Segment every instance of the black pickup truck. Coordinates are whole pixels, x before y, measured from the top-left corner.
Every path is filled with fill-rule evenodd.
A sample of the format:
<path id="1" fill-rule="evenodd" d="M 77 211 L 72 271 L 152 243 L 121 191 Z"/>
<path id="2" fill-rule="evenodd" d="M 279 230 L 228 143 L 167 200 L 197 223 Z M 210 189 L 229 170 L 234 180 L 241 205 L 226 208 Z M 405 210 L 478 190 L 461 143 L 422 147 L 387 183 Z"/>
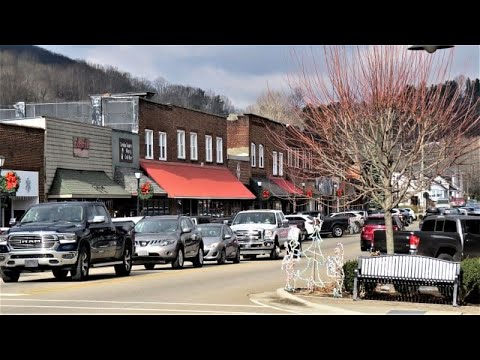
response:
<path id="1" fill-rule="evenodd" d="M 130 274 L 132 266 L 132 256 L 134 252 L 134 244 L 133 233 L 125 228 L 124 224 L 114 224 L 103 202 L 80 202 L 72 201 L 70 202 L 55 202 L 38 204 L 29 208 L 20 221 L 8 230 L 6 234 L 0 235 L 0 273 L 4 282 L 17 282 L 22 271 L 40 271 L 51 270 L 56 279 L 65 279 L 70 270 L 72 280 L 81 281 L 87 279 L 90 267 L 114 266 L 115 271 L 118 276 L 125 276 Z"/>
<path id="2" fill-rule="evenodd" d="M 427 218 L 423 223 L 420 231 L 398 231 L 394 232 L 394 252 L 399 254 L 404 253 L 408 253 L 438 258 L 452 261 L 459 261 L 465 258 L 472 257 L 480 257 L 480 218 L 477 216 L 453 215 L 434 215 Z M 373 250 L 382 253 L 386 253 L 386 236 L 385 231 L 377 230 L 374 235 Z"/>
<path id="3" fill-rule="evenodd" d="M 347 230 L 349 226 L 349 217 L 334 216 L 336 217 L 324 216 L 322 227 L 320 233 L 323 235 L 327 235 L 331 234 L 334 237 L 341 237 Z"/>

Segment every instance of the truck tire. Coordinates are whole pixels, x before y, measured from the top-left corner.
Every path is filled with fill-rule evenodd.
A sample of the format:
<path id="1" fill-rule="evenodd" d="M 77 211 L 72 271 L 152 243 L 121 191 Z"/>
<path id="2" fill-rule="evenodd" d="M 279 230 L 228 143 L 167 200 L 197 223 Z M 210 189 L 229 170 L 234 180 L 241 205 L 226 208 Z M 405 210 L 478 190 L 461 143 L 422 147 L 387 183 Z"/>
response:
<path id="1" fill-rule="evenodd" d="M 172 268 L 177 269 L 183 268 L 184 264 L 184 257 L 183 248 L 180 247 L 177 252 L 177 256 L 173 262 L 172 263 Z"/>
<path id="2" fill-rule="evenodd" d="M 450 255 L 445 253 L 442 253 L 438 255 L 437 258 L 442 260 L 453 261 L 453 256 Z"/>
<path id="3" fill-rule="evenodd" d="M 83 244 L 80 248 L 77 262 L 74 267 L 71 271 L 72 281 L 83 281 L 88 278 L 90 263 L 90 255 L 88 249 Z"/>
<path id="4" fill-rule="evenodd" d="M 132 267 L 132 253 L 130 243 L 126 243 L 124 247 L 124 250 L 122 258 L 122 264 L 120 264 L 114 265 L 116 275 L 119 276 L 127 276 L 130 274 Z"/>
<path id="5" fill-rule="evenodd" d="M 273 260 L 277 260 L 279 258 L 280 250 L 281 252 L 280 247 L 278 243 L 278 240 L 275 240 L 274 247 L 271 252 L 270 255 L 270 259 Z"/>
<path id="6" fill-rule="evenodd" d="M 9 283 L 18 282 L 20 274 L 21 273 L 17 270 L 13 269 L 8 269 L 10 270 L 0 270 L 1 276 L 4 283 Z"/>
<path id="7" fill-rule="evenodd" d="M 65 280 L 68 274 L 68 270 L 60 269 L 53 269 L 52 272 L 54 276 L 57 280 Z"/>
<path id="8" fill-rule="evenodd" d="M 342 227 L 341 227 L 337 225 L 335 225 L 332 230 L 332 236 L 335 237 L 341 237 L 343 235 L 343 231 Z"/>
<path id="9" fill-rule="evenodd" d="M 202 267 L 204 262 L 204 257 L 203 246 L 200 246 L 197 253 L 196 257 L 193 260 L 193 266 L 199 268 L 197 267 Z"/>

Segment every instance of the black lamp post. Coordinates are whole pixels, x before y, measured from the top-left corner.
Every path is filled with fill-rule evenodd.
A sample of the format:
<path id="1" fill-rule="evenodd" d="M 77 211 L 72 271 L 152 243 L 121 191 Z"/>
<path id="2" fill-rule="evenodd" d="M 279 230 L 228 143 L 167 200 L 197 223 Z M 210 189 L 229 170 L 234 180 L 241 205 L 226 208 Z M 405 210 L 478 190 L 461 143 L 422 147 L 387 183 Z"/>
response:
<path id="1" fill-rule="evenodd" d="M 139 216 L 139 211 L 140 213 L 139 207 L 140 201 L 139 197 L 140 191 L 140 181 L 142 173 L 140 172 L 135 172 L 135 177 L 137 180 L 137 197 L 136 212 L 136 216 Z"/>
<path id="2" fill-rule="evenodd" d="M 3 193 L 0 192 L 0 226 L 3 227 L 4 225 L 4 219 L 2 205 L 2 201 Z M 2 155 L 0 155 L 0 171 L 3 166 L 5 161 L 5 157 Z M 0 175 L 1 177 L 1 173 Z"/>
<path id="3" fill-rule="evenodd" d="M 303 182 L 301 183 L 302 187 L 303 195 L 304 196 L 306 200 L 305 199 L 304 207 L 303 211 L 307 211 L 308 209 L 307 210 L 308 199 L 305 192 L 305 186 L 306 186 L 305 182 Z"/>
<path id="4" fill-rule="evenodd" d="M 264 208 L 263 207 L 262 200 L 263 200 L 262 183 L 261 181 L 257 181 L 257 184 L 259 188 L 260 199 L 259 204 L 260 209 Z"/>

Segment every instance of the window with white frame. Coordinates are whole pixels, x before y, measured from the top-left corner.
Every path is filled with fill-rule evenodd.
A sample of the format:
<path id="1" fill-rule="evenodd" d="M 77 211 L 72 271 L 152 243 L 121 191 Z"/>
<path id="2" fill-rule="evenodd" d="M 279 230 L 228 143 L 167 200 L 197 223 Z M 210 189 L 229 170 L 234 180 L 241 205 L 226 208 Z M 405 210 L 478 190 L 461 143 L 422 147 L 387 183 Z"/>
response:
<path id="1" fill-rule="evenodd" d="M 181 159 L 185 159 L 185 131 L 183 130 L 177 130 L 177 158 Z"/>
<path id="2" fill-rule="evenodd" d="M 292 158 L 292 149 L 289 148 L 287 151 L 287 165 L 291 167 L 293 165 Z"/>
<path id="3" fill-rule="evenodd" d="M 294 166 L 295 168 L 299 168 L 300 166 L 300 149 L 295 149 L 294 152 Z"/>
<path id="4" fill-rule="evenodd" d="M 223 139 L 220 137 L 216 137 L 216 162 L 219 163 L 223 163 Z"/>
<path id="5" fill-rule="evenodd" d="M 212 162 L 212 136 L 210 135 L 206 135 L 205 138 L 206 159 L 207 162 Z"/>
<path id="6" fill-rule="evenodd" d="M 193 160 L 198 160 L 198 150 L 197 133 L 191 132 L 190 135 L 190 159 Z"/>
<path id="7" fill-rule="evenodd" d="M 166 161 L 167 159 L 167 134 L 164 132 L 159 132 L 159 160 L 162 160 Z"/>
<path id="8" fill-rule="evenodd" d="M 283 153 L 278 152 L 278 174 L 279 176 L 283 176 Z"/>
<path id="9" fill-rule="evenodd" d="M 145 146 L 146 144 L 145 157 L 147 159 L 153 159 L 153 130 L 145 129 Z"/>
<path id="10" fill-rule="evenodd" d="M 278 175 L 278 161 L 277 152 L 275 151 L 273 151 L 273 175 Z"/>
<path id="11" fill-rule="evenodd" d="M 307 167 L 308 161 L 307 156 L 307 152 L 306 150 L 302 150 L 302 155 L 303 161 L 302 165 L 303 169 L 306 169 Z"/>
<path id="12" fill-rule="evenodd" d="M 258 157 L 258 162 L 259 168 L 264 168 L 264 148 L 262 144 L 259 144 Z"/>
<path id="13" fill-rule="evenodd" d="M 251 143 L 250 158 L 251 156 L 251 167 L 255 167 L 256 165 L 256 147 L 255 143 Z"/>

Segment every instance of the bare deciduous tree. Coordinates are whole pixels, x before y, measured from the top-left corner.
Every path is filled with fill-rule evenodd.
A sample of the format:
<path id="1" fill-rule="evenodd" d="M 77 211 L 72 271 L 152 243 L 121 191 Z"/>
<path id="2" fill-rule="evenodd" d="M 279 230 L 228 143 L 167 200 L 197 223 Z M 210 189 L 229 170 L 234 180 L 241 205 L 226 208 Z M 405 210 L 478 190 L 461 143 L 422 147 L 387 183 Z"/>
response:
<path id="1" fill-rule="evenodd" d="M 304 128 L 290 126 L 287 139 L 272 134 L 278 144 L 284 144 L 285 151 L 292 146 L 302 149 L 297 153 L 310 165 L 300 170 L 305 178 L 323 176 L 335 178 L 350 185 L 355 191 L 350 194 L 342 194 L 346 204 L 362 197 L 371 199 L 382 207 L 385 212 L 387 239 L 387 253 L 393 253 L 393 241 L 392 220 L 390 210 L 398 205 L 412 187 L 421 188 L 426 175 L 433 178 L 461 160 L 467 152 L 475 149 L 475 138 L 471 135 L 478 126 L 479 118 L 473 111 L 475 104 L 459 87 L 435 86 L 429 84 L 444 84 L 453 56 L 453 50 L 446 50 L 433 55 L 408 52 L 404 46 L 372 46 L 351 48 L 341 47 L 324 47 L 323 54 L 326 67 L 326 74 L 315 68 L 310 72 L 304 66 L 290 86 L 300 89 L 308 106 L 303 112 Z"/>

